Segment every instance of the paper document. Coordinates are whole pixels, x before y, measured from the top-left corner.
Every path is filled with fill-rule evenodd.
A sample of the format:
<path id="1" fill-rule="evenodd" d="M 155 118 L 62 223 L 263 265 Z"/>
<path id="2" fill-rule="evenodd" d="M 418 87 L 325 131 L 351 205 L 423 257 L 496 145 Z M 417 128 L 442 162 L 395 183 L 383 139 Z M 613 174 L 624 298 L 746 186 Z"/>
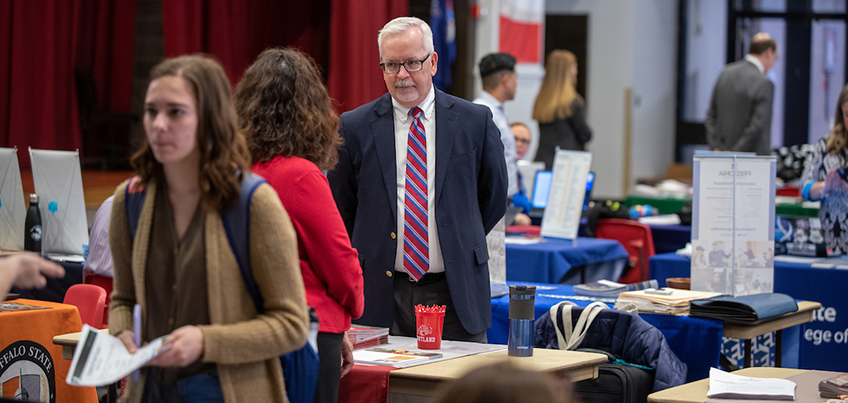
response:
<path id="1" fill-rule="evenodd" d="M 741 376 L 728 373 L 715 368 L 711 368 L 709 380 L 710 387 L 706 397 L 713 398 L 744 399 L 773 400 L 795 400 L 795 396 L 796 384 L 790 380 L 773 378 L 758 378 Z"/>
<path id="2" fill-rule="evenodd" d="M 145 346 L 139 348 L 135 354 L 130 354 L 120 339 L 97 330 L 84 324 L 82 330 L 66 380 L 67 385 L 82 386 L 102 386 L 114 383 L 139 368 L 159 354 L 158 350 L 166 336 L 155 339 Z"/>

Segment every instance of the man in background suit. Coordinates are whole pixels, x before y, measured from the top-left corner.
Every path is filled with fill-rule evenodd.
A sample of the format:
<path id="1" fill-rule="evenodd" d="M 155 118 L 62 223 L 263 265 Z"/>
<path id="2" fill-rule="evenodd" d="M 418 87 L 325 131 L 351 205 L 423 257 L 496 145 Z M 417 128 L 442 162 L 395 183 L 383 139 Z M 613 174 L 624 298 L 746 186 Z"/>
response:
<path id="1" fill-rule="evenodd" d="M 773 66 L 777 58 L 776 42 L 766 33 L 757 33 L 752 39 L 749 52 L 744 59 L 727 65 L 719 77 L 715 86 L 705 125 L 707 142 L 711 150 L 754 152 L 760 155 L 770 155 L 770 130 L 774 85 L 765 74 Z"/>
<path id="2" fill-rule="evenodd" d="M 415 305 L 446 305 L 442 338 L 450 340 L 486 341 L 485 331 L 492 324 L 486 235 L 504 215 L 507 201 L 507 176 L 502 144 L 489 109 L 433 89 L 432 78 L 436 72 L 438 56 L 433 49 L 432 32 L 426 23 L 417 18 L 401 17 L 386 23 L 378 37 L 381 65 L 388 91 L 385 95 L 340 117 L 340 134 L 345 141 L 339 150 L 339 164 L 328 176 L 334 197 L 354 247 L 358 250 L 365 280 L 365 313 L 356 323 L 390 327 L 392 334 L 410 336 L 416 335 Z"/>

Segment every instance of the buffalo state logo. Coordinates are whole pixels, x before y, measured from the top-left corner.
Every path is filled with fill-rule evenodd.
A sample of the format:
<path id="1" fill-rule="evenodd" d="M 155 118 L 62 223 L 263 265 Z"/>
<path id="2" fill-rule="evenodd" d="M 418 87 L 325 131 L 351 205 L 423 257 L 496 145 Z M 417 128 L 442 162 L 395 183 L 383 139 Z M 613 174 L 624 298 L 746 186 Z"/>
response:
<path id="1" fill-rule="evenodd" d="M 11 344 L 0 352 L 0 397 L 16 400 L 51 403 L 55 403 L 55 370 L 52 357 L 48 351 L 41 345 L 31 341 L 23 340 Z"/>

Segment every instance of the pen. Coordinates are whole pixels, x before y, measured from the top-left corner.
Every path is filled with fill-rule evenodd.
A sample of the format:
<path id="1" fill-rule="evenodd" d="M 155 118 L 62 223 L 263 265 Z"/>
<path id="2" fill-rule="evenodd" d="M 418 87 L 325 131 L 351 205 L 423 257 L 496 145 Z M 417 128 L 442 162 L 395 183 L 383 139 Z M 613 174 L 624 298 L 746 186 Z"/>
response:
<path id="1" fill-rule="evenodd" d="M 137 347 L 141 346 L 140 345 L 141 319 L 141 306 L 135 303 L 133 313 L 133 323 L 134 327 L 133 332 L 133 340 Z M 140 378 L 140 369 L 134 371 L 133 376 L 135 382 L 138 382 Z"/>

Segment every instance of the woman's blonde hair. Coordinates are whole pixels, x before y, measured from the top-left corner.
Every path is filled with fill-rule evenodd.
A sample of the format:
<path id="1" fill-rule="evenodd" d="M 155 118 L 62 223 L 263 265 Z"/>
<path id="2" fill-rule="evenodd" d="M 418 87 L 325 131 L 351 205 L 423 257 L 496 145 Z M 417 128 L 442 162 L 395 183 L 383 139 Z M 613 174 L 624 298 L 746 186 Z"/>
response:
<path id="1" fill-rule="evenodd" d="M 221 65 L 211 57 L 203 55 L 189 55 L 167 59 L 155 66 L 150 73 L 150 82 L 165 76 L 173 76 L 183 78 L 190 88 L 195 99 L 198 123 L 197 128 L 197 145 L 200 151 L 199 184 L 202 193 L 201 198 L 204 207 L 212 211 L 221 211 L 231 206 L 239 198 L 241 174 L 250 170 L 250 158 L 245 137 L 238 132 L 238 120 L 232 98 L 230 83 Z M 131 158 L 131 163 L 137 175 L 141 176 L 141 183 L 147 183 L 155 178 L 160 183 L 164 181 L 163 167 L 155 158 L 148 142 L 143 140 L 140 147 Z"/>
<path id="2" fill-rule="evenodd" d="M 848 84 L 842 90 L 839 96 L 834 117 L 834 126 L 827 139 L 826 148 L 826 152 L 829 154 L 836 154 L 840 152 L 848 146 L 848 131 L 845 126 L 844 121 L 844 117 L 842 107 L 848 100 Z"/>
<path id="3" fill-rule="evenodd" d="M 555 50 L 547 56 L 544 76 L 540 91 L 536 98 L 532 118 L 541 123 L 548 123 L 552 121 L 569 117 L 572 113 L 572 105 L 577 95 L 574 85 L 576 78 L 572 76 L 571 70 L 576 64 L 576 57 L 572 52 L 564 50 Z"/>

